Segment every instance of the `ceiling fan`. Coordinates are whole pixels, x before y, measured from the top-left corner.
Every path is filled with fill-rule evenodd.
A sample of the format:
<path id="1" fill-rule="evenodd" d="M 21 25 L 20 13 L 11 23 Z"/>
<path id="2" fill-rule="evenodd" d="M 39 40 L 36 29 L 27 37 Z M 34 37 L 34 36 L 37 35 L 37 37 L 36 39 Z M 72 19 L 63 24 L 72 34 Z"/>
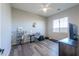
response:
<path id="1" fill-rule="evenodd" d="M 44 3 L 43 4 L 39 6 L 42 8 L 38 9 L 42 11 L 45 13 L 47 13 L 48 10 L 53 9 L 49 6 L 52 4 Z"/>

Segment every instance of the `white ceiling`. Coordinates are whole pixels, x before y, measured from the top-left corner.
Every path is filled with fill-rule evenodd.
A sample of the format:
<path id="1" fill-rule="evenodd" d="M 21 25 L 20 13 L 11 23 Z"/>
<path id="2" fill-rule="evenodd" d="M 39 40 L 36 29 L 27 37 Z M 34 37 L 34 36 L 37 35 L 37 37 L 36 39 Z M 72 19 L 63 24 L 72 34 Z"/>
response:
<path id="1" fill-rule="evenodd" d="M 46 12 L 48 13 L 46 13 L 41 10 L 39 9 L 41 9 L 41 5 L 45 3 L 12 3 L 12 5 L 11 3 L 12 7 L 20 9 L 26 11 L 30 12 L 43 16 L 47 17 L 55 14 L 59 12 L 63 11 L 67 9 L 75 6 L 75 5 L 79 5 L 76 3 L 53 3 L 49 4 L 49 8 L 50 7 L 52 8 Z M 58 10 L 59 9 L 61 10 Z"/>

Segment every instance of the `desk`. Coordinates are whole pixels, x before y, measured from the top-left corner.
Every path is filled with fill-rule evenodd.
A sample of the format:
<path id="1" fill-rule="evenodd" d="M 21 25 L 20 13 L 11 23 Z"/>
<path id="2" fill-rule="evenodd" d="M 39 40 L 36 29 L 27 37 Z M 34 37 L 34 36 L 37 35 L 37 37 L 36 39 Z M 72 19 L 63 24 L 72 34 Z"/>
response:
<path id="1" fill-rule="evenodd" d="M 58 41 L 59 43 L 59 55 L 62 56 L 76 56 L 77 54 L 77 42 L 78 41 L 67 38 L 64 38 L 64 39 Z"/>

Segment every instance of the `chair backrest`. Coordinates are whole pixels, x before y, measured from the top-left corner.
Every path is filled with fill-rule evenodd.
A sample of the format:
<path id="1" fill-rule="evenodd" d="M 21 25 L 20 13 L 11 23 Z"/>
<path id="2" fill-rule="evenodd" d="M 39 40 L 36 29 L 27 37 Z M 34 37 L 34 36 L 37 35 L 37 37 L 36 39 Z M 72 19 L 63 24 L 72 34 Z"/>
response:
<path id="1" fill-rule="evenodd" d="M 35 37 L 38 38 L 40 37 L 40 33 L 35 33 Z"/>

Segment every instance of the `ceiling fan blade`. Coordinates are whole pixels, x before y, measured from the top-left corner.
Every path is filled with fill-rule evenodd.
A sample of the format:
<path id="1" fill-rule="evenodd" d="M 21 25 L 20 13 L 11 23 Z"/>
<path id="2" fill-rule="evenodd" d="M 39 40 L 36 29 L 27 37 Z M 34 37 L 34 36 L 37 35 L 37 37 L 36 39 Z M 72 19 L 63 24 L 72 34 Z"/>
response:
<path id="1" fill-rule="evenodd" d="M 50 6 L 49 2 L 47 5 L 46 3 L 46 7 L 49 7 Z"/>

